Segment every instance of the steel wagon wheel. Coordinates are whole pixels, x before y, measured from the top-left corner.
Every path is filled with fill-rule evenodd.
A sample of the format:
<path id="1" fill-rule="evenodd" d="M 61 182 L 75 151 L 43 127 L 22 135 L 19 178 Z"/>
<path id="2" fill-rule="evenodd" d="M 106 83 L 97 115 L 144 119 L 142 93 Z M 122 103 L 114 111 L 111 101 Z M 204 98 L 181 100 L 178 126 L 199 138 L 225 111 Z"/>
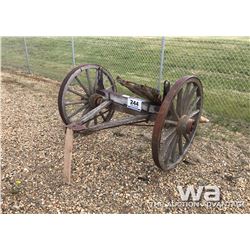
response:
<path id="1" fill-rule="evenodd" d="M 203 95 L 202 84 L 198 78 L 193 76 L 186 76 L 176 81 L 176 82 L 165 97 L 162 103 L 156 118 L 152 136 L 152 153 L 155 164 L 160 168 L 164 170 L 169 170 L 175 167 L 183 158 L 187 152 L 193 140 L 202 111 L 203 101 Z"/>
<path id="2" fill-rule="evenodd" d="M 109 72 L 101 66 L 96 64 L 84 64 L 86 65 L 81 65 L 71 70 L 67 75 L 63 81 L 60 88 L 58 98 L 58 106 L 60 115 L 63 121 L 66 125 L 72 123 L 78 123 L 83 115 L 87 114 L 91 110 L 100 104 L 100 96 L 95 92 L 98 90 L 110 88 L 112 91 L 116 92 L 116 87 L 115 82 Z M 114 111 L 111 106 L 101 111 L 100 110 L 99 114 L 90 121 L 85 124 L 88 127 L 92 125 L 108 121 L 112 118 Z"/>

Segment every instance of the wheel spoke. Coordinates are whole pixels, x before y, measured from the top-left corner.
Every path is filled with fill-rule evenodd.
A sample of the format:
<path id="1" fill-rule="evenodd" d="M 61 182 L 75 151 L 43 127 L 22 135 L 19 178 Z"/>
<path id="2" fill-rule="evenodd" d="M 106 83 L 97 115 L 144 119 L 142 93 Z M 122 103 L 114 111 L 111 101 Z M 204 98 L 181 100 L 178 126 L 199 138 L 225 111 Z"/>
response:
<path id="1" fill-rule="evenodd" d="M 79 92 L 72 89 L 68 87 L 68 91 L 77 95 L 83 98 L 84 98 L 84 96 L 81 92 L 80 94 Z"/>
<path id="2" fill-rule="evenodd" d="M 100 69 L 98 69 L 98 84 L 97 89 L 99 90 L 104 89 L 103 78 L 103 71 Z"/>
<path id="3" fill-rule="evenodd" d="M 89 127 L 91 120 L 87 122 L 85 124 L 86 127 Z"/>
<path id="4" fill-rule="evenodd" d="M 182 155 L 183 153 L 183 148 L 182 139 L 182 135 L 180 134 L 178 142 L 179 150 L 179 154 Z"/>
<path id="5" fill-rule="evenodd" d="M 82 117 L 90 111 L 91 109 L 89 105 L 88 104 L 85 110 L 84 110 L 81 116 Z"/>
<path id="6" fill-rule="evenodd" d="M 183 133 L 184 138 L 186 139 L 186 143 L 189 143 L 190 141 L 190 140 L 189 136 L 185 133 Z"/>
<path id="7" fill-rule="evenodd" d="M 175 162 L 176 160 L 177 152 L 176 151 L 179 138 L 178 137 L 180 136 L 176 136 L 176 138 L 173 144 L 172 145 L 171 151 L 172 149 L 171 158 L 172 162 Z"/>
<path id="8" fill-rule="evenodd" d="M 167 120 L 165 120 L 165 124 L 169 124 L 177 126 L 177 121 Z"/>
<path id="9" fill-rule="evenodd" d="M 163 138 L 163 140 L 164 142 L 175 133 L 176 133 L 176 128 L 174 127 L 170 128 L 167 129 L 167 133 Z"/>
<path id="10" fill-rule="evenodd" d="M 194 100 L 190 106 L 190 107 L 187 111 L 188 114 L 192 112 L 196 107 L 197 104 L 201 98 L 200 96 L 198 97 Z"/>
<path id="11" fill-rule="evenodd" d="M 182 113 L 183 115 L 186 106 L 187 100 L 191 85 L 192 85 L 192 83 L 188 83 L 186 86 L 183 96 L 182 103 Z"/>
<path id="12" fill-rule="evenodd" d="M 86 104 L 76 110 L 70 115 L 68 116 L 69 120 L 71 118 L 80 112 L 87 107 L 88 104 Z"/>
<path id="13" fill-rule="evenodd" d="M 102 117 L 103 121 L 106 121 L 106 119 L 103 113 L 101 111 L 100 114 Z"/>
<path id="14" fill-rule="evenodd" d="M 175 132 L 169 139 L 167 145 L 167 147 L 164 147 L 164 161 L 167 162 L 168 162 L 169 157 L 171 157 L 173 151 L 177 143 L 178 136 Z"/>
<path id="15" fill-rule="evenodd" d="M 89 69 L 87 68 L 86 70 L 85 68 L 86 76 L 88 83 L 89 93 L 92 94 L 93 92 L 92 91 L 92 87 L 90 78 Z"/>
<path id="16" fill-rule="evenodd" d="M 71 102 L 69 101 L 67 102 L 66 100 L 65 104 L 64 102 L 65 106 L 71 105 L 82 104 L 86 104 L 86 100 L 81 100 L 79 101 L 75 101 Z"/>
<path id="17" fill-rule="evenodd" d="M 173 115 L 173 119 L 174 117 L 177 121 L 179 118 L 176 112 L 173 102 L 172 103 L 170 108 L 171 114 Z"/>
<path id="18" fill-rule="evenodd" d="M 97 116 L 101 116 L 104 122 L 108 119 L 107 118 L 108 114 L 107 114 L 106 118 L 104 114 L 111 112 L 109 111 L 111 110 L 107 110 L 105 111 L 100 111 L 99 115 Z"/>
<path id="19" fill-rule="evenodd" d="M 181 89 L 178 94 L 177 97 L 177 113 L 179 116 L 180 118 L 182 115 L 182 95 L 183 89 Z"/>
<path id="20" fill-rule="evenodd" d="M 78 77 L 76 76 L 75 78 L 77 82 L 80 86 L 86 93 L 88 95 L 89 95 L 89 91 L 87 89 L 82 83 Z"/>
<path id="21" fill-rule="evenodd" d="M 198 108 L 197 110 L 193 111 L 190 115 L 189 113 L 190 118 L 191 118 L 198 114 L 200 111 Z"/>
<path id="22" fill-rule="evenodd" d="M 81 116 L 82 117 L 90 111 L 91 111 L 91 109 L 89 105 L 83 112 Z M 88 127 L 90 122 L 91 121 L 87 121 L 85 124 L 86 127 Z"/>
<path id="23" fill-rule="evenodd" d="M 97 122 L 97 117 L 98 116 L 94 117 L 94 123 L 96 126 Z"/>
<path id="24" fill-rule="evenodd" d="M 95 92 L 97 84 L 98 84 L 99 76 L 99 70 L 97 69 L 95 73 L 95 80 L 93 86 L 93 94 Z"/>
<path id="25" fill-rule="evenodd" d="M 191 101 L 194 94 L 197 90 L 199 88 L 196 86 L 194 86 L 191 90 L 187 97 L 187 101 L 184 108 L 184 113 L 186 113 L 190 106 Z"/>

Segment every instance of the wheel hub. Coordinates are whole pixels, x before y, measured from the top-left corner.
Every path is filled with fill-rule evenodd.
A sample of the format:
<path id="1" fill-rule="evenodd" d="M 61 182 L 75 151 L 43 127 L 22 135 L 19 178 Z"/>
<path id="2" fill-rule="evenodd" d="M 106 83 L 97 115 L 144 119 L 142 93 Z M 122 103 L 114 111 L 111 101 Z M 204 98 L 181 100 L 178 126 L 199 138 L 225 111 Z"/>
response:
<path id="1" fill-rule="evenodd" d="M 101 103 L 103 100 L 102 96 L 99 95 L 95 93 L 93 94 L 89 97 L 89 103 L 91 108 L 94 108 L 101 104 Z"/>
<path id="2" fill-rule="evenodd" d="M 177 130 L 179 134 L 187 133 L 190 134 L 193 129 L 194 125 L 194 123 L 195 121 L 188 116 L 187 115 L 183 115 L 179 120 L 177 126 Z"/>

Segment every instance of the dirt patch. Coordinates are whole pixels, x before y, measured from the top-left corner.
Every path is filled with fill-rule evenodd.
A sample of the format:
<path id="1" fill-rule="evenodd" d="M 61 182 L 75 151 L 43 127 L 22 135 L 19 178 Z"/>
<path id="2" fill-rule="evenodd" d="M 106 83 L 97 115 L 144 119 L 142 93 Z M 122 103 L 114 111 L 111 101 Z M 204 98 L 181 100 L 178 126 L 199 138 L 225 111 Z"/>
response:
<path id="1" fill-rule="evenodd" d="M 75 136 L 73 158 L 72 185 L 65 185 L 62 180 L 64 135 L 63 126 L 57 109 L 57 96 L 59 88 L 59 83 L 48 79 L 27 76 L 21 73 L 2 72 L 2 85 L 1 89 L 2 109 L 2 202 L 2 213 L 9 213 L 250 213 L 250 190 L 249 179 L 250 173 L 249 136 L 239 132 L 233 132 L 213 123 L 201 125 L 191 149 L 182 163 L 175 169 L 168 172 L 163 172 L 154 165 L 151 154 L 151 127 L 122 127 L 99 132 L 85 137 L 79 135 Z M 214 207 L 198 206 L 200 207 L 185 206 L 177 203 L 181 201 L 177 186 L 187 187 L 189 185 L 197 186 L 216 185 L 221 189 L 221 203 Z M 242 202 L 243 206 L 229 205 L 232 201 Z"/>

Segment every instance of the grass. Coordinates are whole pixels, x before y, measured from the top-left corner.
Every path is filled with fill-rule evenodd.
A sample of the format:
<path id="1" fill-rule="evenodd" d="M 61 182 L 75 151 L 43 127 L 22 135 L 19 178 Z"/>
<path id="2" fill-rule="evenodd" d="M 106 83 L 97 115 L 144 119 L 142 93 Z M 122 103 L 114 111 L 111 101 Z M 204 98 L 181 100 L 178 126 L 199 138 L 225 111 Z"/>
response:
<path id="1" fill-rule="evenodd" d="M 203 83 L 205 96 L 205 103 L 204 108 L 207 113 L 217 115 L 220 121 L 227 118 L 243 121 L 250 123 L 250 37 L 244 37 L 172 37 L 166 39 L 166 43 L 164 73 L 163 79 L 167 79 L 174 82 L 179 78 L 185 75 L 197 75 Z M 115 78 L 118 75 L 124 78 L 155 87 L 159 77 L 161 38 L 157 37 L 75 37 L 75 46 L 76 64 L 89 63 L 95 63 L 100 64 L 107 68 Z M 61 81 L 65 75 L 72 67 L 71 37 L 28 37 L 26 40 L 28 48 L 31 68 L 32 72 Z M 23 38 L 11 37 L 2 37 L 2 67 L 22 69 L 20 70 L 26 70 L 26 63 L 24 55 Z"/>

